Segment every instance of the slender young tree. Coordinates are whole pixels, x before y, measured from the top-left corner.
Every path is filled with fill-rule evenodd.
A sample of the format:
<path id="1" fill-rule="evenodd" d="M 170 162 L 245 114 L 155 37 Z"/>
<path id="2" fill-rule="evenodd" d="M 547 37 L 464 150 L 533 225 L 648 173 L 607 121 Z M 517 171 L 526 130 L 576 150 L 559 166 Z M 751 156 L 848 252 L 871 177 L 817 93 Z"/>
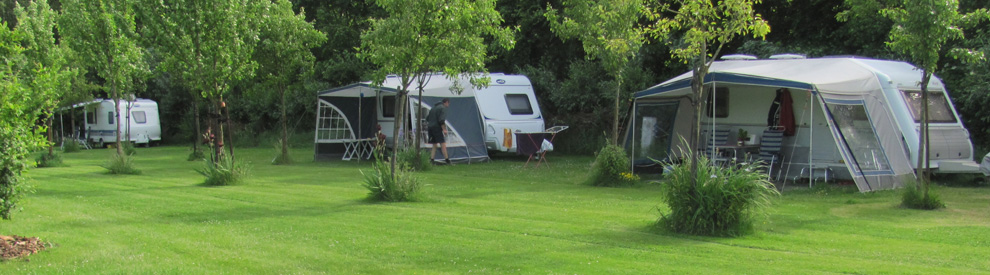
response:
<path id="1" fill-rule="evenodd" d="M 924 201 L 929 200 L 930 167 L 929 134 L 929 100 L 928 85 L 934 72 L 940 69 L 943 57 L 948 55 L 966 62 L 984 61 L 984 52 L 974 49 L 951 48 L 946 46 L 950 41 L 965 39 L 964 28 L 974 26 L 978 23 L 990 18 L 990 14 L 985 8 L 966 14 L 959 13 L 959 4 L 957 0 L 899 0 L 879 12 L 894 22 L 889 37 L 888 47 L 907 56 L 910 62 L 921 68 L 922 79 L 920 84 L 921 92 L 919 141 L 916 174 L 920 182 Z"/>
<path id="2" fill-rule="evenodd" d="M 56 19 L 57 14 L 51 8 L 45 0 L 33 1 L 24 6 L 15 2 L 14 14 L 16 15 L 18 24 L 15 28 L 17 35 L 21 37 L 24 49 L 22 53 L 26 60 L 23 70 L 35 71 L 46 67 L 59 78 L 64 79 L 53 83 L 43 83 L 43 85 L 28 87 L 32 89 L 51 89 L 47 91 L 36 91 L 35 94 L 44 94 L 48 109 L 44 110 L 45 122 L 47 128 L 48 152 L 49 156 L 53 156 L 55 142 L 53 125 L 55 108 L 61 105 L 62 100 L 72 94 L 70 87 L 71 83 L 70 79 L 74 77 L 76 71 L 68 66 L 66 56 L 70 49 L 58 44 L 55 37 Z M 24 75 L 31 78 L 32 74 L 29 73 Z"/>
<path id="3" fill-rule="evenodd" d="M 704 103 L 703 81 L 716 57 L 720 55 L 724 46 L 738 36 L 751 34 L 755 37 L 764 38 L 770 31 L 770 27 L 753 9 L 753 5 L 761 3 L 761 0 L 724 0 L 720 1 L 700 0 L 676 0 L 660 5 L 658 19 L 655 26 L 650 31 L 652 36 L 658 39 L 667 41 L 674 56 L 692 67 L 692 95 L 691 102 L 693 106 L 690 143 L 690 148 L 697 148 L 700 141 L 700 120 Z M 696 181 L 699 152 L 691 150 L 693 181 Z"/>
<path id="4" fill-rule="evenodd" d="M 118 155 L 122 158 L 126 157 L 121 146 L 121 139 L 120 100 L 126 94 L 134 92 L 138 83 L 150 76 L 148 66 L 144 56 L 144 50 L 136 44 L 138 37 L 135 20 L 134 1 L 124 0 L 63 0 L 61 21 L 59 21 L 59 33 L 89 68 L 95 71 L 97 75 L 105 80 L 102 89 L 107 92 L 114 101 L 115 109 L 116 140 L 115 147 Z"/>
<path id="5" fill-rule="evenodd" d="M 407 113 L 406 100 L 413 81 L 433 72 L 442 72 L 447 78 L 456 79 L 467 72 L 474 86 L 487 85 L 485 63 L 490 57 L 485 39 L 489 38 L 495 46 L 510 50 L 514 45 L 513 30 L 500 26 L 503 21 L 501 16 L 495 9 L 495 0 L 417 0 L 411 1 L 389 0 L 375 0 L 376 4 L 388 14 L 387 18 L 372 19 L 371 28 L 362 34 L 358 57 L 376 64 L 379 68 L 373 72 L 372 82 L 381 85 L 389 74 L 395 74 L 400 80 L 395 102 L 396 122 L 393 128 L 393 137 L 391 164 L 391 173 L 395 176 L 395 166 L 399 144 L 400 128 Z"/>
<path id="6" fill-rule="evenodd" d="M 232 0 L 203 1 L 195 0 L 177 0 L 169 1 L 143 0 L 149 16 L 141 19 L 147 20 L 148 28 L 146 33 L 154 35 L 163 57 L 161 65 L 163 69 L 179 79 L 194 93 L 205 99 L 212 105 L 210 113 L 211 122 L 210 131 L 214 134 L 213 145 L 213 160 L 218 162 L 223 153 L 225 130 L 222 122 L 230 122 L 225 118 L 227 109 L 225 99 L 235 82 L 252 76 L 257 66 L 256 62 L 251 58 L 258 42 L 259 16 L 267 5 L 264 1 Z M 233 146 L 227 146 L 233 157 Z"/>
<path id="7" fill-rule="evenodd" d="M 277 0 L 273 5 L 267 8 L 262 19 L 260 34 L 261 39 L 254 58 L 259 64 L 259 71 L 257 76 L 268 86 L 274 89 L 279 98 L 281 133 L 281 154 L 277 159 L 277 164 L 286 164 L 291 163 L 288 149 L 287 96 L 294 90 L 303 89 L 305 80 L 313 74 L 313 69 L 315 59 L 310 49 L 317 47 L 328 40 L 325 34 L 315 29 L 312 23 L 305 20 L 305 10 L 301 8 L 299 14 L 293 13 L 291 1 L 285 0 Z"/>
<path id="8" fill-rule="evenodd" d="M 572 0 L 563 2 L 564 6 L 563 12 L 559 12 L 548 5 L 545 16 L 550 22 L 551 30 L 562 38 L 567 39 L 576 38 L 582 42 L 587 58 L 600 60 L 607 71 L 616 81 L 614 114 L 612 123 L 611 144 L 617 145 L 619 138 L 619 113 L 622 83 L 625 70 L 636 56 L 646 40 L 647 28 L 639 23 L 642 19 L 653 17 L 645 0 Z"/>

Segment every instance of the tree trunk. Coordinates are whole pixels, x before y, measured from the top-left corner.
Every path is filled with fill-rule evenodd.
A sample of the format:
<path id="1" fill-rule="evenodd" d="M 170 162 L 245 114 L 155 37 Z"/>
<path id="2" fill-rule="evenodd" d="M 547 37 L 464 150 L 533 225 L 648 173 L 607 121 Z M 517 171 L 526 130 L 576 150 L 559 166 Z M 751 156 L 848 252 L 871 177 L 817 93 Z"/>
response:
<path id="1" fill-rule="evenodd" d="M 70 122 L 71 132 L 71 136 L 76 136 L 79 131 L 78 132 L 76 128 L 76 124 L 75 113 L 76 113 L 75 109 L 70 106 L 69 110 L 70 118 L 71 124 Z M 76 139 L 81 139 L 85 137 L 81 137 L 81 136 Z"/>
<path id="2" fill-rule="evenodd" d="M 121 130 L 120 123 L 121 123 L 119 111 L 119 94 L 117 90 L 115 83 L 112 87 L 112 95 L 114 99 L 114 104 L 115 108 L 113 113 L 116 121 L 115 144 L 115 148 L 117 152 L 118 156 L 124 156 L 124 152 L 121 146 L 121 139 L 120 134 Z"/>
<path id="3" fill-rule="evenodd" d="M 193 101 L 194 122 L 196 131 L 193 139 L 193 151 L 198 153 L 198 145 L 200 142 L 200 138 L 203 134 L 201 129 L 200 114 L 199 106 L 200 98 L 194 96 Z"/>
<path id="4" fill-rule="evenodd" d="M 616 85 L 614 113 L 613 121 L 612 134 L 612 145 L 618 145 L 619 134 L 618 130 L 619 124 L 619 115 L 620 99 L 622 80 L 622 76 L 623 70 L 619 70 L 617 77 L 616 75 L 616 80 L 617 84 Z"/>
<path id="5" fill-rule="evenodd" d="M 692 186 L 696 188 L 698 181 L 698 164 L 699 156 L 698 147 L 700 143 L 701 116 L 703 107 L 702 101 L 704 97 L 703 83 L 704 77 L 707 72 L 707 67 L 705 67 L 707 63 L 707 43 L 702 43 L 701 51 L 701 55 L 694 65 L 691 85 L 694 96 L 694 100 L 693 105 L 695 109 L 693 116 L 692 125 L 690 150 L 692 153 L 691 176 Z"/>
<path id="6" fill-rule="evenodd" d="M 54 117 L 52 112 L 47 112 L 49 115 L 46 121 L 47 131 L 47 136 L 49 145 L 48 152 L 49 156 L 53 156 L 54 154 L 54 138 L 53 119 Z"/>
<path id="7" fill-rule="evenodd" d="M 227 140 L 231 161 L 231 163 L 235 163 L 234 144 L 233 143 L 234 129 L 231 125 L 229 114 L 230 107 L 226 106 L 225 101 L 221 100 L 221 109 L 224 122 L 226 122 L 227 130 L 226 129 L 227 135 Z"/>
<path id="8" fill-rule="evenodd" d="M 421 143 L 422 143 L 420 135 L 422 128 L 421 122 L 423 118 L 421 103 L 422 105 L 422 99 L 423 87 L 424 85 L 421 79 L 418 89 L 419 100 L 419 104 L 417 104 L 417 117 L 414 123 L 416 131 L 415 130 L 414 147 L 416 150 L 416 155 L 418 159 L 421 152 Z"/>
<path id="9" fill-rule="evenodd" d="M 214 106 L 212 112 L 216 112 L 212 116 L 214 117 L 213 122 L 215 126 L 213 129 L 215 129 L 214 136 L 214 162 L 219 162 L 221 157 L 223 154 L 223 148 L 224 144 L 223 140 L 224 134 L 223 128 L 222 113 L 221 105 L 223 100 L 221 95 L 218 101 L 214 102 Z"/>
<path id="10" fill-rule="evenodd" d="M 927 85 L 930 80 L 930 72 L 924 69 L 921 83 L 922 103 L 921 126 L 919 130 L 923 132 L 919 147 L 919 163 L 925 166 L 918 165 L 918 170 L 923 169 L 919 176 L 919 179 L 922 183 L 922 191 L 924 202 L 929 199 L 930 170 L 929 123 L 929 101 Z M 920 150 L 921 146 L 925 149 Z M 920 152 L 924 152 L 923 156 Z M 923 163 L 920 162 L 923 158 Z"/>
<path id="11" fill-rule="evenodd" d="M 689 143 L 691 154 L 691 176 L 692 186 L 696 186 L 698 173 L 698 163 L 700 158 L 701 152 L 698 151 L 701 136 L 700 135 L 702 111 L 701 104 L 704 92 L 701 85 L 702 81 L 700 75 L 700 71 L 696 68 L 693 73 L 691 86 L 692 84 L 693 96 L 692 105 L 694 109 L 692 113 L 691 138 Z"/>
<path id="12" fill-rule="evenodd" d="M 393 147 L 392 156 L 390 162 L 391 176 L 394 181 L 395 178 L 396 165 L 399 147 L 400 133 L 400 127 L 403 122 L 405 97 L 407 86 L 400 91 L 396 94 L 395 105 L 395 109 L 393 131 Z"/>
<path id="13" fill-rule="evenodd" d="M 279 87 L 281 98 L 281 120 L 282 128 L 281 157 L 283 161 L 289 159 L 288 144 L 287 121 L 287 117 L 286 94 L 284 86 Z"/>

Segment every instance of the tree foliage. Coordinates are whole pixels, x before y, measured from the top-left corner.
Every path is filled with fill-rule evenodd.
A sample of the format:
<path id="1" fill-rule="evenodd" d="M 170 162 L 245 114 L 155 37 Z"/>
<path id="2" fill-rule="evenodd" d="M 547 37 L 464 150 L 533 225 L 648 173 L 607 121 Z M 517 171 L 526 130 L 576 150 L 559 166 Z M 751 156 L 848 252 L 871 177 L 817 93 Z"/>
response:
<path id="1" fill-rule="evenodd" d="M 218 161 L 223 151 L 225 130 L 221 121 L 227 106 L 223 97 L 229 94 L 236 82 L 252 76 L 257 68 L 257 64 L 252 57 L 259 38 L 260 21 L 259 16 L 267 5 L 264 1 L 231 0 L 211 1 L 185 0 L 165 1 L 151 1 L 147 6 L 149 17 L 149 34 L 154 36 L 161 49 L 163 59 L 161 63 L 163 70 L 170 73 L 193 92 L 208 100 L 213 106 L 211 113 L 212 118 L 210 130 L 214 137 L 214 161 Z"/>
<path id="2" fill-rule="evenodd" d="M 120 100 L 126 94 L 136 92 L 146 78 L 151 75 L 145 56 L 145 51 L 138 43 L 137 25 L 135 21 L 135 2 L 130 0 L 101 0 L 95 1 L 73 0 L 62 0 L 62 15 L 58 30 L 68 44 L 78 55 L 83 63 L 105 81 L 101 87 L 105 91 L 112 97 L 115 103 L 115 108 L 119 110 Z M 118 155 L 125 156 L 121 144 L 121 138 L 117 138 L 115 146 Z M 114 112 L 116 118 L 117 136 L 121 136 L 119 112 Z"/>
<path id="3" fill-rule="evenodd" d="M 922 76 L 920 85 L 922 98 L 921 122 L 917 164 L 916 168 L 921 184 L 923 199 L 928 200 L 930 162 L 929 139 L 929 114 L 928 85 L 933 73 L 940 68 L 942 57 L 948 55 L 968 63 L 985 60 L 984 53 L 978 50 L 952 47 L 945 47 L 950 41 L 965 39 L 963 28 L 974 25 L 989 18 L 990 14 L 985 8 L 966 14 L 960 13 L 958 0 L 928 0 L 924 1 L 908 0 L 900 0 L 881 10 L 881 14 L 893 21 L 895 27 L 890 31 L 888 46 L 895 51 L 905 54 L 910 62 L 921 69 Z"/>
<path id="4" fill-rule="evenodd" d="M 59 71 L 39 66 L 33 69 L 20 71 L 17 65 L 23 59 L 20 35 L 10 30 L 3 21 L 0 25 L 0 219 L 10 219 L 12 213 L 17 207 L 17 203 L 23 195 L 23 174 L 28 168 L 28 153 L 44 145 L 45 141 L 42 135 L 45 127 L 37 127 L 36 122 L 45 110 L 50 109 L 45 92 L 51 90 L 59 76 Z"/>
<path id="5" fill-rule="evenodd" d="M 642 45 L 646 42 L 647 28 L 641 25 L 639 21 L 651 15 L 645 1 L 639 0 L 573 0 L 564 2 L 564 9 L 562 13 L 549 6 L 545 15 L 550 22 L 551 29 L 560 36 L 566 39 L 575 38 L 582 41 L 583 48 L 588 58 L 597 59 L 603 64 L 607 72 L 616 80 L 614 100 L 615 104 L 611 140 L 611 144 L 618 144 L 618 129 L 622 79 L 625 70 L 639 52 Z"/>
<path id="6" fill-rule="evenodd" d="M 765 37 L 770 31 L 770 27 L 760 16 L 754 12 L 753 5 L 761 2 L 761 0 L 726 0 L 715 2 L 704 0 L 679 0 L 666 4 L 662 4 L 660 8 L 661 13 L 651 33 L 655 38 L 667 41 L 673 55 L 692 67 L 692 104 L 694 108 L 690 143 L 690 148 L 697 148 L 700 141 L 700 119 L 704 101 L 703 81 L 716 57 L 719 56 L 724 46 L 738 36 L 751 34 L 755 37 Z M 698 156 L 697 150 L 691 150 L 692 170 L 697 170 Z"/>
<path id="7" fill-rule="evenodd" d="M 264 9 L 260 32 L 260 42 L 253 58 L 259 63 L 258 78 L 267 86 L 273 88 L 278 97 L 280 108 L 280 122 L 282 129 L 280 159 L 284 162 L 290 162 L 288 136 L 287 108 L 286 97 L 290 95 L 291 91 L 304 89 L 304 83 L 313 73 L 315 59 L 310 49 L 317 47 L 327 40 L 326 35 L 315 29 L 312 23 L 306 21 L 304 8 L 297 14 L 293 12 L 291 3 L 287 0 L 279 0 Z"/>
<path id="8" fill-rule="evenodd" d="M 54 157 L 54 141 L 52 125 L 54 108 L 63 106 L 62 102 L 66 100 L 71 101 L 79 99 L 78 92 L 72 91 L 71 86 L 78 70 L 68 64 L 71 51 L 64 43 L 57 43 L 55 35 L 57 13 L 51 8 L 46 1 L 31 1 L 27 6 L 16 5 L 14 12 L 18 20 L 18 24 L 15 29 L 21 40 L 24 50 L 22 54 L 25 59 L 23 70 L 34 71 L 46 68 L 52 73 L 54 78 L 51 83 L 41 83 L 28 87 L 37 90 L 34 94 L 42 94 L 48 108 L 45 110 L 46 124 L 49 130 L 48 135 L 49 150 L 48 157 Z M 25 74 L 26 77 L 32 77 L 32 74 Z"/>

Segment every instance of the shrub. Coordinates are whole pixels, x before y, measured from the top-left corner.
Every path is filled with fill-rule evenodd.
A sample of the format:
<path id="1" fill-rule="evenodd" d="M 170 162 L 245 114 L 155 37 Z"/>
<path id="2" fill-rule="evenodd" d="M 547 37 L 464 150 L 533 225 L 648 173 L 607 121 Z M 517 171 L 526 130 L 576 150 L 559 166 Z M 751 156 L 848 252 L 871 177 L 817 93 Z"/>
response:
<path id="1" fill-rule="evenodd" d="M 53 151 L 51 155 L 46 152 L 41 153 L 36 159 L 36 163 L 38 168 L 52 167 L 59 167 L 64 166 L 63 158 L 61 153 L 57 151 Z"/>
<path id="2" fill-rule="evenodd" d="M 592 173 L 588 180 L 589 185 L 611 187 L 631 185 L 638 182 L 640 178 L 630 173 L 630 167 L 628 158 L 625 153 L 623 148 L 616 145 L 607 145 L 602 148 L 593 164 Z"/>
<path id="3" fill-rule="evenodd" d="M 272 160 L 272 165 L 285 165 L 292 164 L 293 160 L 289 154 L 282 154 L 282 147 L 283 141 L 279 138 L 273 143 L 274 149 L 274 156 Z"/>
<path id="4" fill-rule="evenodd" d="M 933 188 L 929 188 L 927 200 L 915 181 L 907 181 L 902 197 L 902 206 L 908 208 L 913 209 L 932 210 L 946 207 L 945 205 Z"/>
<path id="5" fill-rule="evenodd" d="M 417 149 L 410 147 L 406 147 L 408 148 L 403 149 L 398 152 L 398 158 L 399 162 L 403 163 L 409 170 L 414 171 L 429 171 L 432 167 L 431 161 L 429 154 L 421 151 L 417 155 Z M 438 148 L 437 155 L 442 155 L 442 154 Z"/>
<path id="6" fill-rule="evenodd" d="M 70 139 L 63 139 L 62 152 L 69 153 L 77 152 L 81 151 L 81 147 L 82 147 L 78 142 L 78 141 Z"/>
<path id="7" fill-rule="evenodd" d="M 398 162 L 395 172 L 395 177 L 392 176 L 389 162 L 376 159 L 373 164 L 374 171 L 367 173 L 361 171 L 365 178 L 363 186 L 370 191 L 369 198 L 376 200 L 395 202 L 412 200 L 420 190 L 420 184 L 403 162 Z"/>
<path id="8" fill-rule="evenodd" d="M 661 215 L 657 225 L 672 232 L 696 235 L 721 236 L 733 236 L 746 233 L 751 230 L 754 217 L 765 214 L 773 197 L 779 195 L 773 184 L 766 179 L 766 175 L 760 172 L 757 165 L 753 164 L 724 168 L 712 166 L 707 158 L 699 157 L 697 179 L 697 183 L 692 185 L 691 160 L 686 160 L 673 168 L 661 184 L 661 200 L 671 208 L 670 215 Z"/>
<path id="9" fill-rule="evenodd" d="M 133 158 L 129 155 L 119 155 L 115 153 L 112 153 L 110 158 L 102 167 L 108 170 L 108 173 L 117 175 L 122 174 L 129 174 L 133 175 L 140 174 L 140 170 L 134 168 L 133 162 Z"/>
<path id="10" fill-rule="evenodd" d="M 127 142 L 121 142 L 121 146 L 123 150 L 126 155 L 131 156 L 135 155 L 137 151 L 136 150 L 133 142 L 125 141 Z"/>
<path id="11" fill-rule="evenodd" d="M 205 164 L 203 169 L 196 169 L 200 174 L 206 177 L 206 179 L 203 184 L 209 186 L 219 186 L 234 185 L 240 183 L 249 170 L 247 166 L 241 162 L 236 162 L 227 154 L 222 154 L 216 162 L 209 159 L 204 160 Z"/>
<path id="12" fill-rule="evenodd" d="M 202 148 L 198 147 L 190 153 L 187 159 L 187 161 L 196 161 L 205 159 L 205 155 Z"/>

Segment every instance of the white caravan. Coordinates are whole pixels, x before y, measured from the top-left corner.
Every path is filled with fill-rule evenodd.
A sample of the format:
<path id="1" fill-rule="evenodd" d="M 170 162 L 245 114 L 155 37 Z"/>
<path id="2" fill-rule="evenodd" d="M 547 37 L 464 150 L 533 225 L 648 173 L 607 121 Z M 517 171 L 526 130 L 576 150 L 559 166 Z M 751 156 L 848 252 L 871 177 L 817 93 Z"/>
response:
<path id="1" fill-rule="evenodd" d="M 127 137 L 129 132 L 130 141 L 148 146 L 153 142 L 161 142 L 161 127 L 159 117 L 158 105 L 155 101 L 148 99 L 137 99 L 133 101 L 121 100 L 118 113 L 122 114 L 121 119 L 120 136 Z M 117 129 L 114 108 L 114 101 L 110 99 L 98 99 L 90 102 L 74 105 L 73 109 L 81 109 L 85 119 L 80 134 L 81 138 L 96 146 L 102 147 L 107 144 L 116 142 L 118 134 L 114 133 Z"/>
<path id="2" fill-rule="evenodd" d="M 451 100 L 451 109 L 447 118 L 448 126 L 453 128 L 447 141 L 449 150 L 453 150 L 466 159 L 487 159 L 490 152 L 516 152 L 514 133 L 532 133 L 545 131 L 542 114 L 530 82 L 525 76 L 491 73 L 488 87 L 478 89 L 473 87 L 465 76 L 452 81 L 442 74 L 430 75 L 423 88 L 422 99 L 419 98 L 418 83 L 414 81 L 410 88 L 410 118 L 415 118 L 422 111 L 424 119 L 434 103 L 446 98 Z M 380 125 L 389 145 L 392 144 L 392 129 L 395 123 L 394 96 L 399 84 L 399 78 L 390 75 L 380 87 L 373 87 L 370 82 L 362 82 L 321 92 L 319 96 L 316 136 L 317 158 L 328 157 L 337 153 L 342 146 L 334 145 L 355 138 L 367 138 L 376 131 L 376 125 Z M 403 129 L 412 129 L 423 135 L 423 146 L 427 147 L 425 136 L 425 121 L 415 125 L 407 124 Z M 460 94 L 453 92 L 455 86 L 463 88 Z"/>
<path id="3" fill-rule="evenodd" d="M 474 96 L 484 120 L 486 145 L 490 152 L 516 152 L 516 143 L 513 139 L 515 132 L 523 133 L 544 132 L 545 124 L 530 81 L 526 76 L 516 75 L 492 74 L 492 81 L 488 87 L 475 91 Z M 507 136 L 510 142 L 505 142 Z"/>

